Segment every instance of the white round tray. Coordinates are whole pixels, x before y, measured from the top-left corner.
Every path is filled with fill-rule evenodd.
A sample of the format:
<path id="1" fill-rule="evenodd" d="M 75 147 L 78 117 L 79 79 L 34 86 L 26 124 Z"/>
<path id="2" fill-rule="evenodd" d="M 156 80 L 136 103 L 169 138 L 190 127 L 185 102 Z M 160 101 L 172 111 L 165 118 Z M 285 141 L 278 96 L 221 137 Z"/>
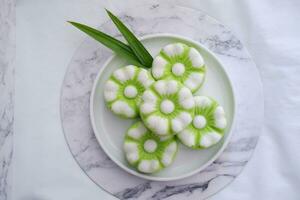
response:
<path id="1" fill-rule="evenodd" d="M 188 178 L 175 181 L 160 182 L 146 180 L 127 173 L 108 158 L 99 145 L 92 130 L 89 114 L 89 100 L 93 83 L 97 74 L 112 53 L 100 44 L 89 38 L 83 42 L 76 52 L 71 61 L 62 86 L 61 101 L 61 118 L 66 140 L 75 159 L 86 174 L 99 186 L 119 199 L 165 199 L 204 199 L 219 191 L 230 183 L 241 171 L 248 162 L 255 147 L 263 124 L 263 95 L 261 81 L 256 67 L 248 53 L 239 40 L 225 26 L 198 10 L 188 8 L 159 4 L 150 6 L 144 6 L 128 10 L 124 13 L 118 13 L 122 20 L 139 36 L 160 33 L 168 33 L 180 35 L 197 41 L 214 53 L 224 66 L 226 72 L 232 83 L 235 93 L 236 104 L 235 125 L 228 145 L 216 160 L 200 172 Z M 114 35 L 120 35 L 110 21 L 101 25 L 101 30 Z"/>

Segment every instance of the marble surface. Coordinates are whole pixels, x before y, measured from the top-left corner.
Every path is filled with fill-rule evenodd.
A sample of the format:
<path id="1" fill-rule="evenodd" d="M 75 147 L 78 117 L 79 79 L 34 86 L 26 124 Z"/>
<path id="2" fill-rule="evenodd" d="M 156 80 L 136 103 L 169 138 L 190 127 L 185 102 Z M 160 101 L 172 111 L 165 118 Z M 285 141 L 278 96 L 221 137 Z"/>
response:
<path id="1" fill-rule="evenodd" d="M 0 94 L 1 92 L 0 99 L 0 200 L 4 200 L 11 199 L 11 178 L 13 147 L 13 122 L 14 118 L 13 111 L 14 103 L 13 105 L 14 95 L 14 69 L 15 47 L 15 2 L 10 0 L 0 0 Z"/>
<path id="2" fill-rule="evenodd" d="M 257 70 L 248 53 L 239 40 L 228 29 L 218 22 L 200 11 L 183 7 L 154 4 L 154 5 L 135 8 L 119 14 L 124 22 L 132 28 L 136 34 L 140 36 L 153 33 L 173 33 L 185 36 L 200 42 L 214 52 L 224 64 L 234 87 L 237 103 L 236 125 L 230 143 L 218 159 L 204 170 L 192 177 L 172 182 L 154 182 L 141 179 L 128 174 L 115 165 L 104 153 L 97 142 L 92 130 L 89 117 L 89 98 L 94 78 L 106 59 L 110 56 L 111 52 L 89 38 L 79 47 L 71 62 L 62 87 L 61 104 L 61 118 L 66 139 L 74 157 L 84 172 L 97 184 L 105 190 L 120 199 L 203 199 L 214 194 L 226 186 L 238 175 L 249 160 L 257 142 L 262 127 L 263 111 L 263 96 L 261 83 Z M 109 21 L 101 25 L 101 29 L 115 35 L 119 35 Z M 138 13 L 144 13 L 143 17 Z"/>

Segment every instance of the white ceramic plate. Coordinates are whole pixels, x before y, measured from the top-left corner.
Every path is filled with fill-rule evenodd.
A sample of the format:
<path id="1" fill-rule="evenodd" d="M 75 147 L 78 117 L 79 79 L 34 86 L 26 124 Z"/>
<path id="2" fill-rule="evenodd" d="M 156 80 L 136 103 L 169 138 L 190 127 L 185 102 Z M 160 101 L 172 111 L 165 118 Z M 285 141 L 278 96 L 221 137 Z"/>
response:
<path id="1" fill-rule="evenodd" d="M 234 93 L 229 79 L 222 65 L 213 53 L 201 44 L 183 37 L 169 34 L 157 34 L 141 38 L 142 42 L 152 55 L 156 55 L 162 47 L 170 43 L 178 42 L 182 42 L 198 49 L 204 58 L 207 68 L 207 72 L 206 79 L 203 86 L 196 94 L 210 96 L 217 100 L 224 108 L 228 122 L 228 125 L 223 138 L 219 143 L 212 147 L 204 150 L 192 150 L 180 144 L 177 156 L 173 164 L 157 173 L 151 174 L 144 174 L 137 171 L 127 164 L 122 148 L 124 135 L 126 131 L 135 120 L 121 119 L 115 115 L 106 107 L 103 95 L 103 87 L 105 82 L 109 77 L 113 71 L 127 64 L 125 60 L 117 56 L 112 56 L 101 69 L 95 80 L 91 95 L 90 104 L 90 116 L 95 135 L 103 150 L 109 157 L 112 160 L 123 169 L 132 174 L 139 177 L 151 180 L 160 181 L 169 181 L 184 178 L 192 175 L 202 170 L 214 161 L 224 149 L 230 138 L 230 134 L 233 127 L 235 108 Z"/>

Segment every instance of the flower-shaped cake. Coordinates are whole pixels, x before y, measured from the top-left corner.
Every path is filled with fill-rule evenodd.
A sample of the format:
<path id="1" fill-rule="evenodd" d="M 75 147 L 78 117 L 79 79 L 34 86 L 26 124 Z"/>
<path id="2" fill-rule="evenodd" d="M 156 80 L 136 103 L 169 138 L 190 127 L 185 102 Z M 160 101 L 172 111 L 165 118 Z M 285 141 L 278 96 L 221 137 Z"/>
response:
<path id="1" fill-rule="evenodd" d="M 196 149 L 207 148 L 215 144 L 220 141 L 223 136 L 227 123 L 224 110 L 216 101 L 208 97 L 204 96 L 194 96 L 195 104 L 195 114 L 192 123 L 187 127 L 179 133 L 178 132 L 177 136 L 182 143 L 187 146 Z"/>
<path id="2" fill-rule="evenodd" d="M 139 112 L 139 106 L 142 93 L 151 85 L 154 81 L 150 73 L 145 69 L 136 67 L 132 65 L 128 65 L 113 72 L 111 76 L 107 81 L 104 88 L 104 97 L 106 101 L 108 106 L 112 111 L 114 113 L 120 116 L 127 118 L 134 118 L 138 116 Z"/>
<path id="3" fill-rule="evenodd" d="M 164 47 L 160 52 L 154 59 L 152 66 L 152 74 L 154 79 L 158 80 L 165 79 L 170 79 L 177 80 L 190 89 L 193 93 L 199 89 L 204 81 L 205 73 L 205 68 L 204 61 L 200 53 L 194 48 L 181 43 L 173 43 L 175 44 L 170 44 Z"/>
<path id="4" fill-rule="evenodd" d="M 148 128 L 153 132 L 161 136 L 173 135 L 181 131 L 191 123 L 194 113 L 194 99 L 192 94 L 190 90 L 178 82 L 174 80 L 160 80 L 155 82 L 143 93 L 141 102 L 140 107 L 140 114 L 143 121 Z"/>
<path id="5" fill-rule="evenodd" d="M 124 145 L 125 156 L 130 165 L 134 166 L 138 171 L 145 173 L 151 173 L 156 172 L 170 165 L 173 161 L 177 152 L 178 145 L 174 137 L 160 137 L 153 133 L 148 129 L 144 125 L 141 121 L 139 121 L 130 127 L 125 136 Z"/>

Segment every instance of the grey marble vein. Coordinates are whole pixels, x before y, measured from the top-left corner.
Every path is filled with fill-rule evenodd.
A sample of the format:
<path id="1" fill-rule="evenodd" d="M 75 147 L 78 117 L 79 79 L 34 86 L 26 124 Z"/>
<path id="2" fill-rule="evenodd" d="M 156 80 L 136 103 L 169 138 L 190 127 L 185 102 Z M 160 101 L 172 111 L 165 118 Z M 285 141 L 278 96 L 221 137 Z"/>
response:
<path id="1" fill-rule="evenodd" d="M 151 189 L 151 183 L 147 181 L 147 182 L 138 185 L 134 187 L 124 189 L 123 191 L 118 192 L 115 194 L 113 195 L 116 196 L 118 198 L 123 200 L 128 199 L 135 199 L 141 196 L 143 192 L 149 189 Z"/>
<path id="2" fill-rule="evenodd" d="M 168 199 L 179 194 L 182 195 L 182 194 L 186 194 L 186 197 L 188 197 L 194 193 L 196 192 L 198 193 L 200 192 L 201 193 L 205 192 L 215 180 L 221 177 L 225 177 L 230 179 L 234 179 L 235 177 L 234 175 L 230 174 L 219 174 L 214 177 L 206 181 L 180 185 L 174 185 L 168 186 L 168 185 L 157 191 L 150 197 L 147 198 L 147 200 L 157 200 Z"/>
<path id="3" fill-rule="evenodd" d="M 157 191 L 149 198 L 147 199 L 156 200 L 160 200 L 173 196 L 177 194 L 190 193 L 190 194 L 194 192 L 196 190 L 203 192 L 204 191 L 207 189 L 210 183 L 210 182 L 214 180 L 214 178 L 204 182 L 193 183 L 180 185 L 172 185 L 170 186 L 168 185 Z"/>
<path id="4" fill-rule="evenodd" d="M 13 152 L 13 119 L 14 121 L 13 112 L 14 90 L 14 69 L 15 47 L 15 1 L 11 0 L 0 0 L 0 94 L 1 92 L 0 99 L 0 200 L 6 200 L 11 199 L 12 180 L 11 179 L 11 171 Z"/>
<path id="5" fill-rule="evenodd" d="M 252 153 L 256 146 L 262 123 L 263 113 L 263 98 L 261 86 L 255 65 L 240 41 L 232 32 L 219 22 L 199 11 L 190 8 L 160 4 L 153 4 L 131 9 L 118 14 L 125 23 L 139 36 L 154 33 L 172 33 L 191 38 L 203 44 L 215 53 L 226 67 L 226 71 L 233 83 L 237 102 L 236 125 L 231 139 L 224 151 L 213 163 L 200 172 L 188 178 L 176 181 L 162 182 L 147 181 L 129 174 L 120 168 L 108 158 L 99 145 L 94 135 L 89 118 L 89 97 L 94 78 L 101 67 L 111 54 L 110 52 L 89 38 L 80 46 L 69 66 L 62 89 L 61 104 L 61 116 L 66 140 L 75 159 L 86 174 L 97 184 L 105 190 L 120 199 L 144 199 L 155 200 L 166 199 L 170 200 L 187 199 L 204 199 L 214 194 L 229 184 L 241 171 L 251 158 Z M 109 20 L 101 25 L 101 30 L 116 36 L 121 36 Z M 253 111 L 252 106 L 258 107 L 261 112 Z M 254 94 L 249 97 L 249 93 Z"/>

